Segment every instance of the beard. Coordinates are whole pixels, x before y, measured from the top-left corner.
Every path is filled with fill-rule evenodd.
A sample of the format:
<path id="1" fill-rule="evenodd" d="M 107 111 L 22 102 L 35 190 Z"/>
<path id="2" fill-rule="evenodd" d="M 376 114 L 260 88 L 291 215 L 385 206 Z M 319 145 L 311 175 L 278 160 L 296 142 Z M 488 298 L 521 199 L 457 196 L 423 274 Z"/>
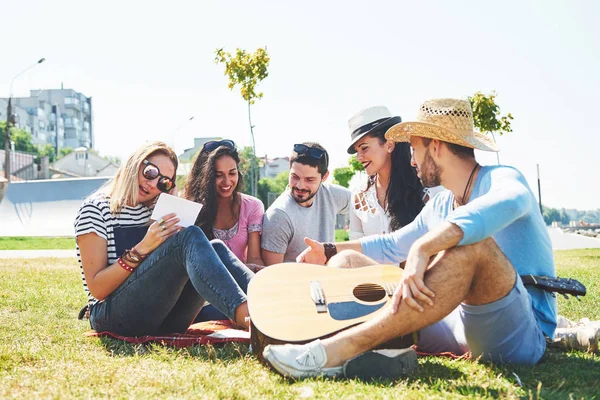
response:
<path id="1" fill-rule="evenodd" d="M 293 187 L 291 189 L 291 194 L 296 203 L 301 204 L 306 202 L 312 200 L 317 193 L 319 188 L 320 188 L 320 184 L 319 187 L 315 192 L 311 192 L 307 190 L 298 190 L 297 188 Z M 306 197 L 302 197 L 296 196 L 298 192 L 302 193 L 306 195 Z"/>
<path id="2" fill-rule="evenodd" d="M 421 177 L 421 181 L 423 186 L 429 188 L 435 187 L 441 185 L 441 178 L 442 169 L 433 159 L 430 154 L 429 149 L 427 149 L 424 156 L 423 164 L 421 168 L 419 168 Z"/>

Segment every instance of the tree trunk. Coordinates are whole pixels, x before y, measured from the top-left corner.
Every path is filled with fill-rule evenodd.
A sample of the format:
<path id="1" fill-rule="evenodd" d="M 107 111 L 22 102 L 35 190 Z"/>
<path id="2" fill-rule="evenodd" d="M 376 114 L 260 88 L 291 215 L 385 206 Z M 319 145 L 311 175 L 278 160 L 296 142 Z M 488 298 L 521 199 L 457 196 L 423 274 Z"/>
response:
<path id="1" fill-rule="evenodd" d="M 253 126 L 251 120 L 251 105 L 249 100 L 248 103 L 248 111 L 249 123 L 252 141 L 252 157 L 250 161 L 251 190 L 252 196 L 256 197 L 256 190 L 255 157 L 256 159 L 255 150 L 255 142 L 253 130 Z"/>

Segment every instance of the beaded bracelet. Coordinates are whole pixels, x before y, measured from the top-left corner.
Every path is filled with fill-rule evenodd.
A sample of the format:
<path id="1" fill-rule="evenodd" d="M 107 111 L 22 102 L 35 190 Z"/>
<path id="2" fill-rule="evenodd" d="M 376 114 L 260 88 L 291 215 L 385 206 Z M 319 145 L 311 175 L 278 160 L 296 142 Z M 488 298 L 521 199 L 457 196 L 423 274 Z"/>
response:
<path id="1" fill-rule="evenodd" d="M 124 269 L 129 272 L 133 272 L 135 268 L 132 267 L 127 264 L 120 258 L 118 258 L 117 261 L 118 264 Z"/>

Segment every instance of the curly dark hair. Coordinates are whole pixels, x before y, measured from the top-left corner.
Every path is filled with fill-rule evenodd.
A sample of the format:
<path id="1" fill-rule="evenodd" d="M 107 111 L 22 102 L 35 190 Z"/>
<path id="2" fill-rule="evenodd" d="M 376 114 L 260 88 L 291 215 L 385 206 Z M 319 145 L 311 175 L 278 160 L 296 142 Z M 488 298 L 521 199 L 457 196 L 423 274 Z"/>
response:
<path id="1" fill-rule="evenodd" d="M 240 158 L 236 149 L 232 149 L 224 146 L 221 146 L 211 152 L 203 150 L 196 156 L 192 169 L 186 181 L 184 188 L 184 198 L 204 204 L 196 220 L 195 224 L 201 228 L 209 240 L 214 239 L 213 226 L 216 218 L 218 205 L 216 185 L 216 161 L 223 156 L 228 156 L 234 159 L 238 168 L 238 182 L 233 192 L 233 200 L 231 204 L 231 213 L 238 218 L 235 211 L 237 204 L 240 200 L 238 194 L 239 190 L 243 185 L 243 177 L 239 169 Z"/>
<path id="2" fill-rule="evenodd" d="M 420 212 L 424 206 L 424 202 L 423 198 L 424 190 L 421 182 L 417 175 L 416 171 L 411 164 L 411 159 L 410 144 L 403 142 L 397 142 L 391 154 L 391 170 L 390 181 L 386 192 L 387 208 L 387 213 L 390 217 L 390 232 L 395 231 L 412 222 Z M 373 137 L 377 137 L 380 144 L 384 144 L 386 140 L 383 132 L 372 134 Z M 367 185 L 367 190 L 376 183 L 376 175 L 371 175 Z"/>

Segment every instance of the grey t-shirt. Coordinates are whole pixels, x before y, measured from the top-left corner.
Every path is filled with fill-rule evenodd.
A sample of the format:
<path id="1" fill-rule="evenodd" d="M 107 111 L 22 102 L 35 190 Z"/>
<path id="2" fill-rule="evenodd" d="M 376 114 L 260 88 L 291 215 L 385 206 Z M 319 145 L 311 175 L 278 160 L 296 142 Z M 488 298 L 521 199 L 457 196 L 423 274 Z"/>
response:
<path id="1" fill-rule="evenodd" d="M 303 207 L 296 203 L 288 190 L 281 194 L 267 210 L 263 220 L 263 231 L 261 239 L 261 248 L 268 251 L 284 254 L 284 262 L 295 262 L 296 258 L 307 246 L 304 241 L 305 236 L 323 242 L 332 242 L 335 237 L 335 217 L 337 213 L 348 214 L 351 193 L 349 190 L 337 185 L 323 183 L 314 198 L 313 204 L 309 207 Z"/>

